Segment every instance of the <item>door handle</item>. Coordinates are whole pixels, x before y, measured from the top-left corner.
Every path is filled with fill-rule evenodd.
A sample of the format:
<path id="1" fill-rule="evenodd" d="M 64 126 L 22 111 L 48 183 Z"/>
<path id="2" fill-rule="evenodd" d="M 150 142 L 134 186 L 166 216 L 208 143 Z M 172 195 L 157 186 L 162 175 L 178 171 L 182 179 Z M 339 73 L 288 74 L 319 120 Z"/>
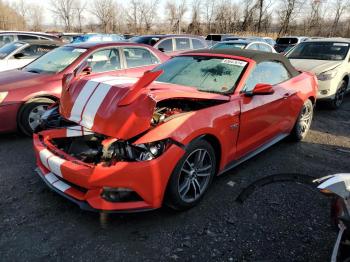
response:
<path id="1" fill-rule="evenodd" d="M 289 93 L 285 93 L 283 96 L 284 99 L 286 99 L 291 96 L 290 95 Z"/>

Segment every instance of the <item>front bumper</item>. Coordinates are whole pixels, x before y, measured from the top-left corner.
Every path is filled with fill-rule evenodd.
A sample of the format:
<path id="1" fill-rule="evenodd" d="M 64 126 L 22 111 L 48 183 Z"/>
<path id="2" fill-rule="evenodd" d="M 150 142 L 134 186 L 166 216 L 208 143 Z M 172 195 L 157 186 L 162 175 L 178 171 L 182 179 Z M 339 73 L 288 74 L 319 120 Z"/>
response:
<path id="1" fill-rule="evenodd" d="M 16 131 L 17 129 L 17 114 L 19 109 L 21 105 L 20 103 L 13 103 L 11 104 L 1 104 L 0 107 L 0 133 L 11 132 Z"/>
<path id="2" fill-rule="evenodd" d="M 166 186 L 169 178 L 177 163 L 184 154 L 183 149 L 175 145 L 172 146 L 158 158 L 151 161 L 139 162 L 119 162 L 114 165 L 108 167 L 101 164 L 93 165 L 82 162 L 72 157 L 56 148 L 50 143 L 50 139 L 57 134 L 64 132 L 64 129 L 41 132 L 39 135 L 35 134 L 33 142 L 37 160 L 38 172 L 40 176 L 51 189 L 75 203 L 85 210 L 90 210 L 110 212 L 134 212 L 155 209 L 161 207 Z M 122 202 L 109 202 L 101 196 L 104 187 L 113 188 L 128 188 L 135 192 L 140 196 L 140 200 L 136 201 Z"/>

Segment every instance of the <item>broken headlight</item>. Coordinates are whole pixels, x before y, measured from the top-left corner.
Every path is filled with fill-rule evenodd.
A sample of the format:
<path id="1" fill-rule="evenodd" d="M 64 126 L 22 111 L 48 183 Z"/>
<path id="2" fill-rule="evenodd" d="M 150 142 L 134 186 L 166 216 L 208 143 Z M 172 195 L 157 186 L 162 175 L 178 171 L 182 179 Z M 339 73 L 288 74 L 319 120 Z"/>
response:
<path id="1" fill-rule="evenodd" d="M 158 141 L 149 143 L 141 144 L 132 144 L 126 141 L 116 141 L 110 145 L 107 149 L 104 149 L 103 156 L 104 160 L 111 160 L 113 159 L 119 161 L 149 161 L 154 159 L 158 157 L 164 153 L 170 146 L 174 142 L 170 139 L 165 139 Z"/>

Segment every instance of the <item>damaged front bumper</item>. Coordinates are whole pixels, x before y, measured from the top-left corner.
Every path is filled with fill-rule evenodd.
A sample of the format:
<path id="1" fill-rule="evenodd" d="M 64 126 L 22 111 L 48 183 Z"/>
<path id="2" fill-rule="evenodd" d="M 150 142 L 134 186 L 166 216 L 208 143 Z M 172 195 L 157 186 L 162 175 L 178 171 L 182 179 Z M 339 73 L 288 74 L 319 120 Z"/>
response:
<path id="1" fill-rule="evenodd" d="M 51 189 L 73 202 L 79 205 L 81 209 L 92 211 L 117 212 L 135 212 L 155 209 L 161 207 L 166 186 L 169 178 L 177 163 L 184 154 L 184 150 L 180 147 L 176 145 L 172 145 L 159 157 L 150 161 L 131 162 L 121 161 L 107 166 L 103 163 L 92 164 L 84 162 L 55 147 L 51 142 L 52 138 L 64 137 L 67 132 L 65 128 L 45 131 L 38 134 L 34 134 L 33 140 L 37 163 L 37 172 L 40 176 Z M 132 197 L 122 197 L 118 198 L 106 197 L 106 193 L 116 192 L 120 195 L 122 189 Z"/>

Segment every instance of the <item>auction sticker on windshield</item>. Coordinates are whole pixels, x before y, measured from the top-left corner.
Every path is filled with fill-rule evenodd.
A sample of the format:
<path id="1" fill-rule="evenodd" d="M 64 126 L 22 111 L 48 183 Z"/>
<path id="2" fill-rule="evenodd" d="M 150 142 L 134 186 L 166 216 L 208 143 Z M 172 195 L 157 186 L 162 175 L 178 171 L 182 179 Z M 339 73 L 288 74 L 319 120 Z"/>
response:
<path id="1" fill-rule="evenodd" d="M 233 65 L 242 67 L 246 66 L 247 62 L 242 61 L 238 60 L 228 59 L 223 59 L 222 63 Z"/>

